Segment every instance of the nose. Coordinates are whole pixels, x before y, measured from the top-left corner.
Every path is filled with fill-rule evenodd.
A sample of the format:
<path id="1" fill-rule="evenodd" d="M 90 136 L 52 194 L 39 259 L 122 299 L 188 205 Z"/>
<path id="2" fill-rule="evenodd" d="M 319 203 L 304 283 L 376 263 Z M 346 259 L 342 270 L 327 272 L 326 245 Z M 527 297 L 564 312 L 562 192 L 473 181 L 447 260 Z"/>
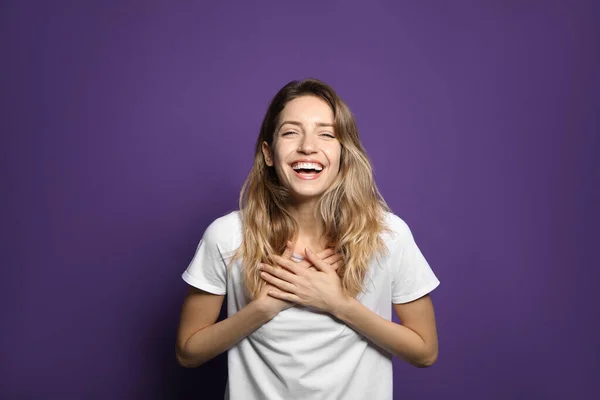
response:
<path id="1" fill-rule="evenodd" d="M 300 142 L 298 150 L 299 152 L 307 154 L 315 153 L 316 152 L 316 148 L 315 139 L 309 134 L 305 134 Z"/>

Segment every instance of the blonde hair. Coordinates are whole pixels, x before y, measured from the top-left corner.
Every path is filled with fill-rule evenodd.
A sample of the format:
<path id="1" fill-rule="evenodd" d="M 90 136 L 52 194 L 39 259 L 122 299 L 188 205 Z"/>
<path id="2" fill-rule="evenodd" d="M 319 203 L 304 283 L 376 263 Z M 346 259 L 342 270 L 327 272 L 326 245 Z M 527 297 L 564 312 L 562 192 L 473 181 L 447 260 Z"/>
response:
<path id="1" fill-rule="evenodd" d="M 387 251 L 379 233 L 388 230 L 385 225 L 385 212 L 390 211 L 375 185 L 371 164 L 360 141 L 355 121 L 351 111 L 330 86 L 316 79 L 308 79 L 301 81 L 293 81 L 284 86 L 273 98 L 264 117 L 255 149 L 254 164 L 241 190 L 239 202 L 242 217 L 243 235 L 242 243 L 231 261 L 241 257 L 243 264 L 243 275 L 247 290 L 251 298 L 255 298 L 265 285 L 258 268 L 259 262 L 268 263 L 267 256 L 271 254 L 280 254 L 284 251 L 287 241 L 296 239 L 298 232 L 297 223 L 286 209 L 289 192 L 279 181 L 274 168 L 266 166 L 261 148 L 263 141 L 272 147 L 274 134 L 281 113 L 287 103 L 295 98 L 308 95 L 319 97 L 328 103 L 334 113 L 334 130 L 341 145 L 340 169 L 336 178 L 320 198 L 314 216 L 321 221 L 324 227 L 324 236 L 335 249 L 343 255 L 344 266 L 338 270 L 344 292 L 353 297 L 361 293 L 371 257 L 377 253 Z"/>

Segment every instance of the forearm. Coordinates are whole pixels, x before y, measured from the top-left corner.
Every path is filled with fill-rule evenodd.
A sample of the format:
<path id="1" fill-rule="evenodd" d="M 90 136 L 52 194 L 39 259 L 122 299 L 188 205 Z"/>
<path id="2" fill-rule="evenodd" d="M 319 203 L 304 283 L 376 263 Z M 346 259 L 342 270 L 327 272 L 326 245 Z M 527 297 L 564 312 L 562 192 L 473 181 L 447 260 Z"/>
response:
<path id="1" fill-rule="evenodd" d="M 189 367 L 196 367 L 206 362 L 233 347 L 240 341 L 274 317 L 273 315 L 264 309 L 255 300 L 233 315 L 219 322 L 201 329 L 193 334 L 186 342 L 182 349 L 178 349 L 177 354 L 177 359 L 182 366 Z"/>
<path id="2" fill-rule="evenodd" d="M 349 299 L 337 308 L 333 314 L 336 317 L 383 349 L 413 365 L 420 367 L 424 367 L 432 365 L 435 360 L 437 354 L 437 350 L 433 345 L 427 343 L 414 331 L 404 326 L 385 319 L 369 309 L 355 299 Z"/>

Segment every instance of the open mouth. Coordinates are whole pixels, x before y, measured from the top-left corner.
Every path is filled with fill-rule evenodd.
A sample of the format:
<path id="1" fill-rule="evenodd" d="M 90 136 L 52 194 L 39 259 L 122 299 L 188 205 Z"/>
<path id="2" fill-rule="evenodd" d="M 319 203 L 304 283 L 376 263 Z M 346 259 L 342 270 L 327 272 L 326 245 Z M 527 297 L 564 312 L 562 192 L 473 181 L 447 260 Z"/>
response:
<path id="1" fill-rule="evenodd" d="M 297 176 L 304 179 L 313 179 L 320 175 L 324 168 L 320 163 L 310 162 L 297 162 L 291 165 L 292 170 L 293 169 Z"/>

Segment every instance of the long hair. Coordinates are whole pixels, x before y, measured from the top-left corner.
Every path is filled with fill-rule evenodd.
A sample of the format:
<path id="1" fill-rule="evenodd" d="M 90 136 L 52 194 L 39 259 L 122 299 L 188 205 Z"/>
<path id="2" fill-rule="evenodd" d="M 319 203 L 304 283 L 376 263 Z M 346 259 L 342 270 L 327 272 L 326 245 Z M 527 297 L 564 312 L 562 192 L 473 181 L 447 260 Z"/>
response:
<path id="1" fill-rule="evenodd" d="M 239 201 L 243 230 L 242 243 L 232 260 L 242 257 L 243 277 L 250 297 L 255 299 L 265 285 L 258 268 L 259 262 L 268 263 L 266 257 L 271 254 L 280 254 L 284 251 L 287 241 L 296 239 L 298 232 L 297 223 L 286 209 L 289 192 L 279 181 L 275 169 L 266 165 L 262 153 L 262 143 L 267 142 L 272 149 L 275 130 L 279 122 L 280 115 L 287 103 L 296 98 L 307 95 L 316 96 L 330 105 L 334 115 L 334 131 L 341 145 L 340 170 L 332 184 L 321 196 L 315 209 L 315 216 L 324 225 L 324 235 L 330 245 L 343 255 L 344 265 L 338 271 L 344 292 L 353 297 L 361 292 L 371 257 L 377 253 L 387 251 L 380 234 L 385 229 L 385 212 L 390 211 L 375 185 L 371 164 L 360 141 L 355 121 L 351 111 L 330 86 L 316 79 L 307 79 L 300 81 L 293 81 L 284 86 L 273 98 L 264 117 L 256 144 L 253 166 L 241 190 Z"/>

